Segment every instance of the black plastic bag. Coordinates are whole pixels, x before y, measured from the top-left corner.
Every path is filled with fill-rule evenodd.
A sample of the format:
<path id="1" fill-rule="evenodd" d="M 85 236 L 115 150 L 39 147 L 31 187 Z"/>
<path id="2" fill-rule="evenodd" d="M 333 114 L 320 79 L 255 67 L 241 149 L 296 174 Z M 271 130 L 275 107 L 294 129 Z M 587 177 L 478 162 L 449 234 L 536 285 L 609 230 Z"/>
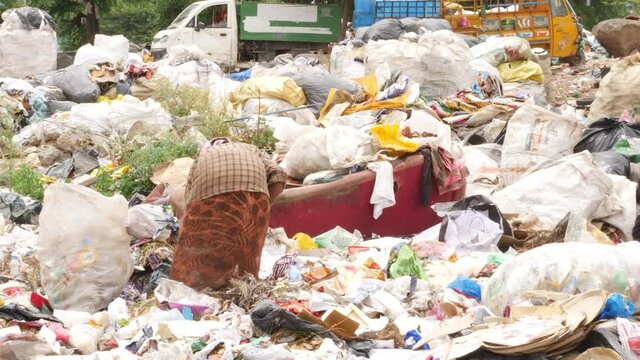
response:
<path id="1" fill-rule="evenodd" d="M 14 193 L 7 192 L 0 194 L 0 216 L 3 216 L 8 219 L 17 224 L 32 224 L 37 225 L 39 215 L 42 209 L 42 204 L 37 201 L 32 201 L 27 204 L 22 196 Z"/>
<path id="2" fill-rule="evenodd" d="M 411 32 L 419 34 L 421 28 L 425 28 L 427 31 L 452 30 L 450 23 L 446 19 L 428 18 L 425 19 L 413 17 L 406 18 L 400 19 L 401 24 L 405 32 Z"/>
<path id="3" fill-rule="evenodd" d="M 399 39 L 404 32 L 404 28 L 400 20 L 394 19 L 385 19 L 376 23 L 369 27 L 363 36 L 362 41 L 367 42 L 373 40 L 395 40 Z"/>
<path id="4" fill-rule="evenodd" d="M 54 31 L 56 28 L 56 24 L 53 18 L 46 11 L 31 7 L 23 7 L 19 8 L 6 10 L 16 14 L 22 23 L 24 30 L 30 30 L 39 29 L 43 21 L 50 26 Z"/>
<path id="5" fill-rule="evenodd" d="M 52 322 L 61 323 L 59 319 L 51 315 L 40 312 L 33 311 L 22 305 L 14 303 L 12 303 L 4 306 L 0 307 L 0 319 L 8 320 L 25 321 L 30 321 L 47 320 Z"/>
<path id="6" fill-rule="evenodd" d="M 452 207 L 447 210 L 447 212 L 471 210 L 481 213 L 486 213 L 486 216 L 492 221 L 498 224 L 504 235 L 509 236 L 513 236 L 513 232 L 511 226 L 506 220 L 496 204 L 483 195 L 474 195 L 465 198 L 455 203 Z M 449 217 L 445 214 L 440 230 L 439 238 L 441 242 L 445 237 Z"/>
<path id="7" fill-rule="evenodd" d="M 257 304 L 251 313 L 251 319 L 256 326 L 268 334 L 273 334 L 282 329 L 299 332 L 313 333 L 325 338 L 336 338 L 333 334 L 322 326 L 302 319 L 285 309 L 280 308 L 273 302 L 266 300 Z"/>
<path id="8" fill-rule="evenodd" d="M 593 153 L 602 152 L 611 150 L 614 146 L 622 137 L 631 138 L 635 138 L 640 137 L 640 123 L 636 123 L 620 122 L 617 118 L 609 117 L 603 117 L 590 125 L 584 132 L 582 138 L 574 148 L 574 153 L 578 153 L 587 150 Z"/>
<path id="9" fill-rule="evenodd" d="M 592 154 L 593 160 L 596 165 L 607 174 L 626 176 L 628 179 L 630 175 L 630 162 L 627 157 L 622 154 L 618 153 L 614 151 L 607 151 Z"/>

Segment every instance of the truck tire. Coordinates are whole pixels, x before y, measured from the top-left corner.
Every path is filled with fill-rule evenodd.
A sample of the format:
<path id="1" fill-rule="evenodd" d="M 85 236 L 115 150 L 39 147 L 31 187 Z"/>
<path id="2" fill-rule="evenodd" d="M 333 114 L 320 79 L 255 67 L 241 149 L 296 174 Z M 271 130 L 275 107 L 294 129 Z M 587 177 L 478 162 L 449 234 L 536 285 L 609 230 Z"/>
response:
<path id="1" fill-rule="evenodd" d="M 583 65 L 586 61 L 586 56 L 583 49 L 579 49 L 575 55 L 573 57 L 569 58 L 569 61 L 568 61 L 571 66 L 575 67 Z"/>

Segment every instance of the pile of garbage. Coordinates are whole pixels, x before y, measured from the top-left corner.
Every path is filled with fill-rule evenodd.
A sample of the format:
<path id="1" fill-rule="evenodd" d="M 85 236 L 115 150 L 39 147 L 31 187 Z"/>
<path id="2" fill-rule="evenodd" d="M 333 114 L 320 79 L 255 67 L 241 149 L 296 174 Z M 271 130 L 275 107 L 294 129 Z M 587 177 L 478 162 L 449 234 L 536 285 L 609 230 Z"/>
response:
<path id="1" fill-rule="evenodd" d="M 406 20 L 381 21 L 361 36 L 334 46 L 328 66 L 317 57 L 286 55 L 228 75 L 196 47 L 170 48 L 167 59 L 153 59 L 146 53 L 130 53 L 126 37 L 97 35 L 95 43 L 80 48 L 72 66 L 59 70 L 38 66 L 39 73 L 16 73 L 0 82 L 0 126 L 13 133 L 12 145 L 27 155 L 9 176 L 11 188 L 0 190 L 0 359 L 338 359 L 489 358 L 500 355 L 526 358 L 573 356 L 579 359 L 634 358 L 640 355 L 640 321 L 634 317 L 639 291 L 640 224 L 637 209 L 640 150 L 640 125 L 636 122 L 638 95 L 627 90 L 638 78 L 640 61 L 637 55 L 618 60 L 602 78 L 592 108 L 554 107 L 549 92 L 553 75 L 549 55 L 519 38 L 470 39 L 456 35 L 441 22 Z M 310 187 L 335 182 L 366 170 L 377 174 L 366 216 L 381 220 L 396 204 L 393 165 L 414 154 L 424 156 L 423 173 L 437 194 L 456 194 L 452 203 L 431 203 L 429 197 L 421 198 L 443 221 L 402 237 L 369 236 L 330 223 L 332 230 L 321 233 L 288 233 L 284 228 L 270 229 L 262 253 L 259 279 L 241 275 L 222 290 L 195 290 L 169 279 L 180 221 L 179 195 L 200 145 L 206 141 L 200 121 L 212 113 L 233 126 L 230 136 L 239 138 L 238 129 L 269 129 L 275 140 L 273 155 L 290 177 L 289 185 Z M 7 13 L 0 36 L 9 31 L 55 39 L 55 25 L 44 11 L 27 8 L 29 19 L 39 19 L 37 26 Z M 187 88 L 204 92 L 207 106 L 176 115 L 176 93 Z M 166 152 L 127 159 L 125 146 L 144 148 L 157 143 Z M 190 145 L 169 148 L 161 133 L 189 139 Z M 425 189 L 414 189 L 418 199 Z"/>

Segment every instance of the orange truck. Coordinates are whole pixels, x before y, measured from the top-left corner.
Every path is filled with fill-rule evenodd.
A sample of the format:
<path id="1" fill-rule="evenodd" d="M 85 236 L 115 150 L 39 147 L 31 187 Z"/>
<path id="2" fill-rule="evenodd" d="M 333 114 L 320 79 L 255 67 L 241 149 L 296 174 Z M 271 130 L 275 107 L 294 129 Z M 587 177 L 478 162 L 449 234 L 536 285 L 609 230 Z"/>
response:
<path id="1" fill-rule="evenodd" d="M 584 53 L 582 47 L 582 28 L 574 11 L 568 0 L 430 0 L 423 1 L 410 0 L 356 0 L 354 14 L 354 26 L 368 26 L 381 19 L 410 17 L 427 18 L 442 18 L 448 20 L 454 32 L 477 36 L 484 35 L 517 36 L 528 40 L 532 46 L 547 49 L 553 57 L 577 64 L 584 62 Z"/>

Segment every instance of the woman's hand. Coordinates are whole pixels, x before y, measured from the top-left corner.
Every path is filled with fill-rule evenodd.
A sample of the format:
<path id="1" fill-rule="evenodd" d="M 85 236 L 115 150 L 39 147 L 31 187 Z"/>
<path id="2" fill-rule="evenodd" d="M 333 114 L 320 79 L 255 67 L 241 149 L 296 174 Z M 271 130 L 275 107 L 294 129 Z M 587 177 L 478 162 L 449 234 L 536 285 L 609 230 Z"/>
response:
<path id="1" fill-rule="evenodd" d="M 271 202 L 272 202 L 283 192 L 285 185 L 284 183 L 280 182 L 272 184 L 268 187 Z"/>

